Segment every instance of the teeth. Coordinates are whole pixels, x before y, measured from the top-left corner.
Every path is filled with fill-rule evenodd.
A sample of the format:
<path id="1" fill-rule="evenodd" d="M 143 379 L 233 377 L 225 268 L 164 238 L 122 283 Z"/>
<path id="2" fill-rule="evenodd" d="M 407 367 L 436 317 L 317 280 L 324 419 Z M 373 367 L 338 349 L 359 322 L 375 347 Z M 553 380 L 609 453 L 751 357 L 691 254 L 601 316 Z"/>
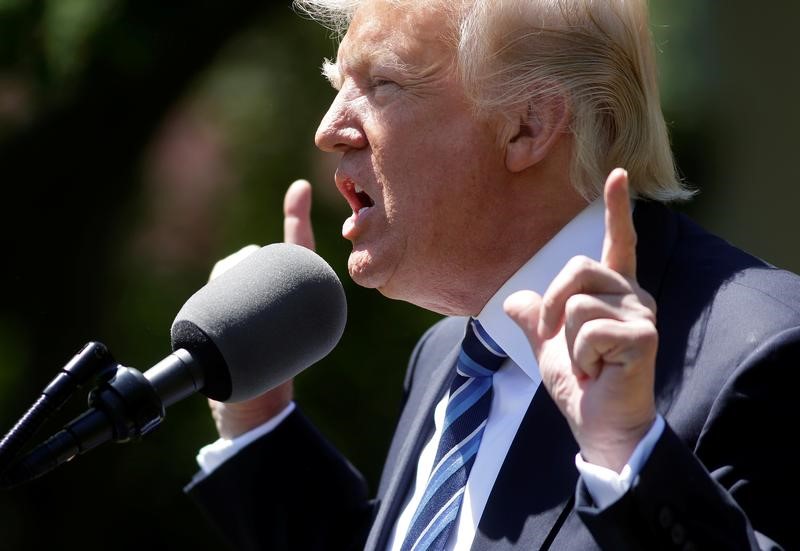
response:
<path id="1" fill-rule="evenodd" d="M 360 193 L 364 191 L 358 184 L 355 184 L 354 189 L 356 193 Z"/>

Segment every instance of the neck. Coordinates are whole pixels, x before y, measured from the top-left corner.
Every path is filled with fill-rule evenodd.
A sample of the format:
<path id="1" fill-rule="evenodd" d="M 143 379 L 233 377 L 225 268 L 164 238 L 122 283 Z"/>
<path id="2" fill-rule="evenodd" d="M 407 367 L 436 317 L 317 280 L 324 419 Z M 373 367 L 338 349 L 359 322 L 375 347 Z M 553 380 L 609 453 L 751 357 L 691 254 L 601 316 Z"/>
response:
<path id="1" fill-rule="evenodd" d="M 394 297 L 405 299 L 423 308 L 445 315 L 476 316 L 501 286 L 563 228 L 589 204 L 576 190 L 562 171 L 557 173 L 541 168 L 537 171 L 529 171 L 508 183 L 508 193 L 496 194 L 497 202 L 484 211 L 490 215 L 476 217 L 475 241 L 470 244 L 474 254 L 440 267 L 437 273 L 430 274 L 428 292 L 418 293 L 413 297 Z"/>

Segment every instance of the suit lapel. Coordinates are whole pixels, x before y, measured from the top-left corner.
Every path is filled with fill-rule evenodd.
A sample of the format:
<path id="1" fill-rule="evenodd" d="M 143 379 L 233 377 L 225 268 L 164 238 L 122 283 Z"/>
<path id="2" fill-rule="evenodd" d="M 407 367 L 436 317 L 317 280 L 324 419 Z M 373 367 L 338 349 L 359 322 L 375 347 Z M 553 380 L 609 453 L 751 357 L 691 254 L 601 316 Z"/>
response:
<path id="1" fill-rule="evenodd" d="M 449 387 L 454 372 L 451 368 L 455 363 L 460 347 L 460 336 L 454 346 L 448 345 L 449 351 L 444 355 L 433 353 L 420 360 L 417 373 L 414 384 L 422 386 L 422 392 L 412 392 L 403 410 L 384 470 L 392 474 L 381 497 L 377 513 L 365 549 L 370 550 L 382 550 L 386 548 L 389 536 L 400 513 L 415 472 L 419 456 L 433 429 L 433 415 L 435 406 Z M 462 336 L 465 322 L 458 327 Z M 429 374 L 425 381 L 425 373 Z"/>
<path id="2" fill-rule="evenodd" d="M 577 478 L 574 462 L 577 446 L 566 422 L 544 387 L 540 385 L 528 409 L 496 480 L 480 521 L 473 545 L 472 550 L 523 549 L 540 549 L 550 536 L 551 531 L 557 531 L 571 506 Z"/>

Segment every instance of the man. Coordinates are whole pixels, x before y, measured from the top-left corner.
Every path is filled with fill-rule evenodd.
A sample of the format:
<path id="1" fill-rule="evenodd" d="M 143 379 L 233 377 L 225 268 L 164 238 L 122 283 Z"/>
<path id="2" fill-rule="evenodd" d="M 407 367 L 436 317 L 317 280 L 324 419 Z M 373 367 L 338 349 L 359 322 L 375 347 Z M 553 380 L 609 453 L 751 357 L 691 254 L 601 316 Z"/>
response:
<path id="1" fill-rule="evenodd" d="M 370 501 L 359 474 L 321 438 L 291 402 L 291 383 L 243 404 L 211 404 L 222 440 L 201 452 L 203 471 L 188 488 L 233 544 L 242 549 L 552 549 L 771 548 L 796 544 L 788 508 L 779 505 L 793 479 L 792 464 L 777 435 L 777 423 L 795 426 L 798 415 L 787 406 L 800 350 L 800 282 L 708 234 L 656 202 L 688 197 L 676 179 L 658 99 L 645 4 L 628 1 L 398 0 L 304 1 L 299 5 L 335 28 L 347 28 L 335 61 L 324 70 L 338 92 L 315 137 L 320 149 L 341 154 L 335 183 L 354 211 L 341 230 L 353 246 L 347 268 L 357 283 L 449 316 L 426 333 L 411 356 L 404 405 L 375 501 Z M 299 181 L 286 192 L 286 239 L 312 248 L 309 184 Z"/>

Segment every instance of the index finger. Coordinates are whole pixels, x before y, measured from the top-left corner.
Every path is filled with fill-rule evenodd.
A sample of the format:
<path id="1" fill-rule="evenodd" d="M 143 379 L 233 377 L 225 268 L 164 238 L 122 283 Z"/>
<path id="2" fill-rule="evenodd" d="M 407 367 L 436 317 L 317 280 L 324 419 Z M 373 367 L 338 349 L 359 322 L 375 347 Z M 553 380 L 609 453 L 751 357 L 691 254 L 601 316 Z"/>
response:
<path id="1" fill-rule="evenodd" d="M 284 212 L 284 242 L 300 245 L 314 251 L 315 243 L 310 217 L 311 201 L 311 184 L 305 180 L 297 180 L 290 185 L 285 195 L 283 208 Z"/>
<path id="2" fill-rule="evenodd" d="M 604 196 L 606 209 L 605 214 L 605 233 L 601 263 L 630 280 L 636 280 L 636 234 L 632 218 L 627 171 L 619 168 L 612 170 L 605 183 Z"/>

